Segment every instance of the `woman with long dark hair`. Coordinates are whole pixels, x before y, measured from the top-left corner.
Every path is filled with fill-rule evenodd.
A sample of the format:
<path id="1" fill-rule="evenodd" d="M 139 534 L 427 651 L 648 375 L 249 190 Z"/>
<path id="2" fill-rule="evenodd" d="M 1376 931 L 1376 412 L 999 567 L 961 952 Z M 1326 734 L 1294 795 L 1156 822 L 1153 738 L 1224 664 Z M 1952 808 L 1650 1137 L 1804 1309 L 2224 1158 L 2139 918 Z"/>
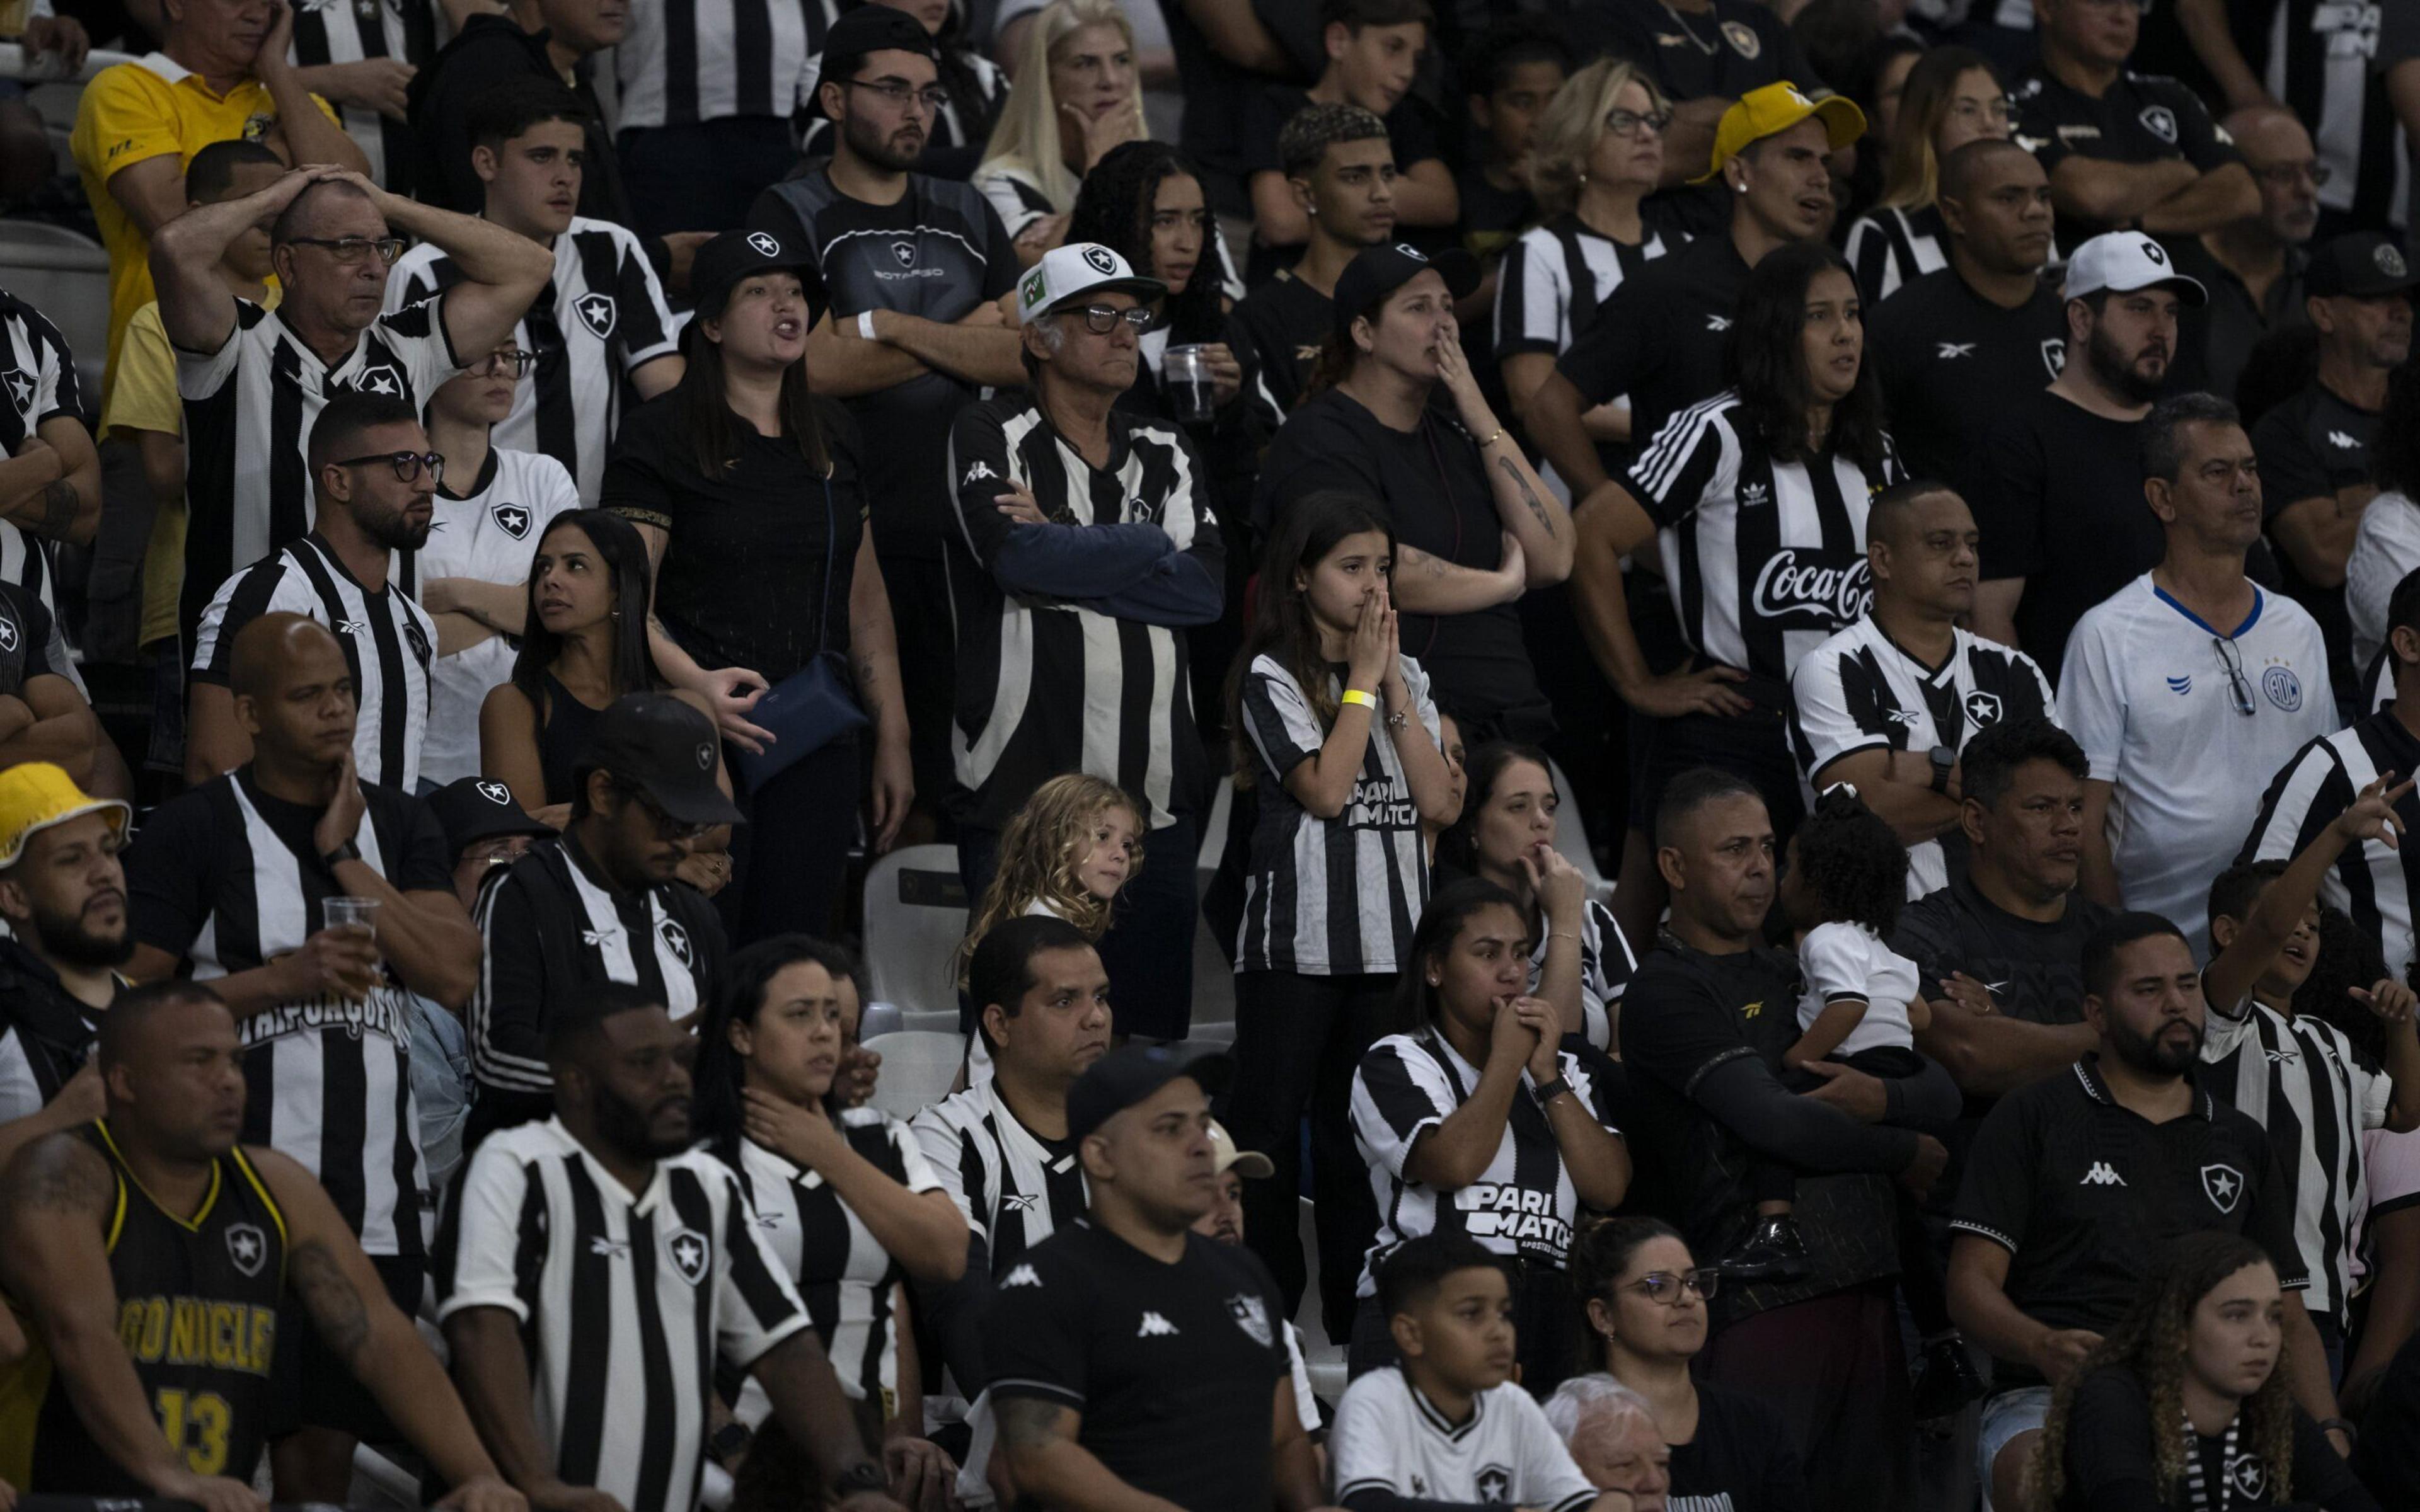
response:
<path id="1" fill-rule="evenodd" d="M 1397 1242 L 1441 1229 L 1459 1229 L 1517 1265 L 1513 1297 L 1523 1383 L 1536 1394 L 1551 1389 L 1578 1364 L 1566 1270 L 1572 1232 L 1582 1206 L 1602 1211 L 1618 1206 L 1629 1187 L 1633 1163 L 1622 1137 L 1602 1122 L 1593 1082 L 1580 1059 L 1560 1050 L 1561 1031 L 1554 1007 L 1528 994 L 1528 939 L 1518 905 L 1502 888 L 1473 878 L 1437 890 L 1423 912 L 1400 982 L 1397 1012 L 1403 1030 L 1373 1044 L 1356 1073 L 1351 1105 L 1356 1137 L 1366 1163 L 1388 1182 L 1377 1236 L 1363 1267 L 1347 1365 L 1355 1375 L 1391 1362 L 1393 1346 L 1375 1297 L 1375 1264 Z"/>
<path id="2" fill-rule="evenodd" d="M 1923 54 L 1907 72 L 1897 110 L 1885 132 L 1888 145 L 1887 167 L 1878 204 L 1849 229 L 1845 251 L 1864 295 L 1878 302 L 1907 282 L 1947 266 L 1944 225 L 1937 207 L 1940 164 L 1952 150 L 1970 142 L 2010 135 L 2011 115 L 2006 89 L 1994 66 L 1982 54 L 1962 47 L 1943 47 Z"/>
<path id="3" fill-rule="evenodd" d="M 1265 538 L 1297 500 L 1334 488 L 1382 501 L 1395 533 L 1394 601 L 1404 648 L 1428 669 L 1437 698 L 1466 717 L 1468 738 L 1544 739 L 1555 727 L 1525 643 L 1517 602 L 1529 589 L 1561 581 L 1570 572 L 1575 530 L 1567 509 L 1544 486 L 1493 411 L 1464 357 L 1453 303 L 1477 290 L 1477 264 L 1456 249 L 1429 257 L 1406 248 L 1384 244 L 1360 251 L 1337 281 L 1334 317 L 1305 399 L 1280 426 L 1264 457 L 1253 510 L 1255 536 Z"/>
<path id="4" fill-rule="evenodd" d="M 901 1361 L 915 1349 L 901 1311 L 907 1279 L 947 1284 L 964 1273 L 967 1226 L 905 1123 L 870 1107 L 843 1108 L 832 1085 L 855 1029 L 849 953 L 808 936 L 787 934 L 758 941 L 731 958 L 728 987 L 705 1016 L 698 1040 L 694 1124 L 706 1148 L 731 1167 L 747 1190 L 760 1236 L 798 1288 L 845 1394 L 861 1407 L 868 1444 L 923 1432 L 921 1396 L 901 1391 Z M 737 1421 L 753 1429 L 770 1412 L 762 1389 L 751 1380 L 732 1407 Z"/>
<path id="5" fill-rule="evenodd" d="M 1124 404 L 1175 419 L 1172 401 L 1164 392 L 1165 355 L 1170 346 L 1202 345 L 1210 366 L 1220 435 L 1247 417 L 1246 375 L 1235 353 L 1245 344 L 1231 338 L 1217 248 L 1217 224 L 1196 173 L 1169 144 L 1145 140 L 1123 144 L 1108 152 L 1083 180 L 1071 213 L 1067 239 L 1106 245 L 1126 260 L 1138 274 L 1162 281 L 1168 292 L 1153 304 L 1155 319 L 1139 342 L 1142 372 Z"/>
<path id="6" fill-rule="evenodd" d="M 735 835 L 736 883 L 719 898 L 737 941 L 830 926 L 858 825 L 857 799 L 871 771 L 868 836 L 877 853 L 891 845 L 912 800 L 908 730 L 889 596 L 872 549 L 862 549 L 867 511 L 855 424 L 836 404 L 811 396 L 805 361 L 807 332 L 816 313 L 802 277 L 807 253 L 761 233 L 727 232 L 700 248 L 691 279 L 696 312 L 683 337 L 688 367 L 679 385 L 626 416 L 602 490 L 602 505 L 636 524 L 655 568 L 655 610 L 671 640 L 700 666 L 730 670 L 765 693 L 722 720 L 747 824 Z"/>
<path id="7" fill-rule="evenodd" d="M 2295 1405 L 2280 1367 L 2285 1348 L 2284 1309 L 2301 1305 L 2283 1292 L 2273 1261 L 2257 1244 L 2239 1235 L 2211 1231 L 2181 1235 L 2162 1254 L 2132 1308 L 2057 1390 L 2040 1433 L 2030 1478 L 2035 1505 L 2055 1512 L 2198 1512 L 2204 1508 L 2311 1507 L 2325 1512 L 2374 1512 L 2379 1504 L 2355 1477 L 2316 1422 Z"/>

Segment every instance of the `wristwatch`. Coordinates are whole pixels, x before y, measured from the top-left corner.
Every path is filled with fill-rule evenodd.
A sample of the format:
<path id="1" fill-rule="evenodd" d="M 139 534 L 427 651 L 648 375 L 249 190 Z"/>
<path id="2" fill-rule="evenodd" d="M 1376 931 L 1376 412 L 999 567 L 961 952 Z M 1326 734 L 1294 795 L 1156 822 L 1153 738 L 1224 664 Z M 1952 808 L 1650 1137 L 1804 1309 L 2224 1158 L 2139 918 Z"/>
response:
<path id="1" fill-rule="evenodd" d="M 1931 773 L 1930 785 L 1933 792 L 1944 796 L 1948 795 L 1948 779 L 1958 760 L 1957 752 L 1947 746 L 1934 746 L 1929 753 Z"/>
<path id="2" fill-rule="evenodd" d="M 717 1463 L 728 1468 L 733 1460 L 747 1449 L 752 1439 L 752 1433 L 747 1425 L 735 1419 L 727 1422 L 711 1435 L 707 1444 L 708 1452 Z"/>
<path id="3" fill-rule="evenodd" d="M 887 1493 L 889 1489 L 888 1478 L 880 1465 L 871 1460 L 861 1460 L 843 1473 L 832 1483 L 830 1489 L 832 1499 L 836 1502 L 865 1493 Z"/>
<path id="4" fill-rule="evenodd" d="M 1575 1090 L 1566 1077 L 1559 1075 L 1547 1082 L 1534 1088 L 1533 1096 L 1537 1103 L 1543 1108 L 1557 1097 Z"/>
<path id="5" fill-rule="evenodd" d="M 363 855 L 354 839 L 349 838 L 337 847 L 324 854 L 321 858 L 324 864 L 332 869 L 339 863 L 349 860 L 362 860 Z"/>

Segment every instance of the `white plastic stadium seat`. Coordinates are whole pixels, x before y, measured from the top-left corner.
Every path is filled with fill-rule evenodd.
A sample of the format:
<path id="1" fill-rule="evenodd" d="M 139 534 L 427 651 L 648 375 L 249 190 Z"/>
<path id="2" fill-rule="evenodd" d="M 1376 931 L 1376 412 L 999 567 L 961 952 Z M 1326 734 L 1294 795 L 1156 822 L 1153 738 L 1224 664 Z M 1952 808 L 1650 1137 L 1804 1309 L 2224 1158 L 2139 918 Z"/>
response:
<path id="1" fill-rule="evenodd" d="M 917 1031 L 905 1031 L 864 1040 L 863 1048 L 881 1054 L 882 1059 L 871 1103 L 883 1112 L 906 1120 L 947 1095 L 965 1054 L 965 1041 L 959 1035 Z"/>
<path id="2" fill-rule="evenodd" d="M 956 1011 L 954 963 L 969 922 L 969 905 L 959 875 L 955 847 L 945 845 L 922 845 L 896 850 L 876 861 L 867 877 L 864 898 L 864 945 L 873 999 L 897 1005 L 910 1027 L 933 1021 L 918 1017 L 947 1011 L 954 1026 Z"/>
<path id="3" fill-rule="evenodd" d="M 859 1031 L 861 1041 L 879 1036 L 897 1032 L 906 1027 L 901 1011 L 896 1005 L 877 1000 L 863 1005 Z"/>
<path id="4" fill-rule="evenodd" d="M 72 230 L 44 223 L 0 219 L 0 285 L 40 311 L 57 327 L 77 360 L 77 374 L 86 405 L 98 409 L 106 354 L 109 311 L 108 255 L 96 241 Z"/>
<path id="5" fill-rule="evenodd" d="M 1549 757 L 1549 770 L 1559 800 L 1556 848 L 1579 870 L 1585 881 L 1588 898 L 1600 903 L 1608 903 L 1614 889 L 1613 883 L 1602 874 L 1587 836 L 1574 789 L 1561 768 Z"/>

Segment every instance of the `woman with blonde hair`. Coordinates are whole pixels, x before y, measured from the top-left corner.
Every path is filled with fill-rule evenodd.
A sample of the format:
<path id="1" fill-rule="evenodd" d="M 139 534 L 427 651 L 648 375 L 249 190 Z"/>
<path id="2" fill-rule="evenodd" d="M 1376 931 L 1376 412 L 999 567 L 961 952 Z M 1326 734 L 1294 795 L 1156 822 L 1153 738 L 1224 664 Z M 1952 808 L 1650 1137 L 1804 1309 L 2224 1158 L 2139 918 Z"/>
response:
<path id="1" fill-rule="evenodd" d="M 1995 67 L 1980 53 L 1954 45 L 1926 53 L 1908 72 L 1899 102 L 1882 193 L 1874 209 L 1853 224 L 1844 246 L 1861 293 L 1878 302 L 1908 281 L 1947 266 L 1943 225 L 1937 207 L 1939 164 L 1951 151 L 1974 140 L 2009 137 L 2012 115 L 2004 84 Z"/>
<path id="2" fill-rule="evenodd" d="M 1111 147 L 1148 137 L 1133 27 L 1116 0 L 1051 0 L 1025 29 L 1012 87 L 972 182 L 994 206 L 1014 239 L 1021 263 L 1029 267 L 1063 240 L 1082 178 Z"/>
<path id="3" fill-rule="evenodd" d="M 1558 90 L 1536 123 L 1527 174 L 1545 220 L 1518 239 L 1502 264 L 1497 289 L 1496 351 L 1511 405 L 1518 418 L 1566 351 L 1626 279 L 1686 239 L 1678 225 L 1642 208 L 1665 167 L 1664 130 L 1671 116 L 1669 103 L 1644 71 L 1626 60 L 1607 56 L 1578 70 Z M 1619 397 L 1583 417 L 1599 444 L 1618 445 L 1630 440 L 1630 412 Z"/>

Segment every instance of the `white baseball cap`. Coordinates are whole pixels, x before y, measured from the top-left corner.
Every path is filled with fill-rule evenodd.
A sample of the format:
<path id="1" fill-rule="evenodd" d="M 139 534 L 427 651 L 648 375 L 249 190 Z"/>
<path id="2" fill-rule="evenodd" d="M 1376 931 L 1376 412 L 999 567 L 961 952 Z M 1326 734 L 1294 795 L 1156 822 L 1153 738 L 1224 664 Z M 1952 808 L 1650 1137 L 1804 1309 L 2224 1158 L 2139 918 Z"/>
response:
<path id="1" fill-rule="evenodd" d="M 2153 287 L 2172 288 L 2185 306 L 2206 305 L 2207 290 L 2200 282 L 2179 271 L 2167 252 L 2157 240 L 2140 232 L 2123 231 L 2102 234 L 2087 240 L 2076 249 L 2065 270 L 2063 298 L 2073 301 L 2101 291 L 2132 292 Z"/>
<path id="2" fill-rule="evenodd" d="M 1166 295 L 1164 283 L 1136 274 L 1125 259 L 1112 250 L 1096 243 L 1072 243 L 1049 250 L 1019 281 L 1016 311 L 1019 324 L 1049 313 L 1084 295 L 1109 290 L 1133 293 L 1140 302 L 1148 302 Z"/>

